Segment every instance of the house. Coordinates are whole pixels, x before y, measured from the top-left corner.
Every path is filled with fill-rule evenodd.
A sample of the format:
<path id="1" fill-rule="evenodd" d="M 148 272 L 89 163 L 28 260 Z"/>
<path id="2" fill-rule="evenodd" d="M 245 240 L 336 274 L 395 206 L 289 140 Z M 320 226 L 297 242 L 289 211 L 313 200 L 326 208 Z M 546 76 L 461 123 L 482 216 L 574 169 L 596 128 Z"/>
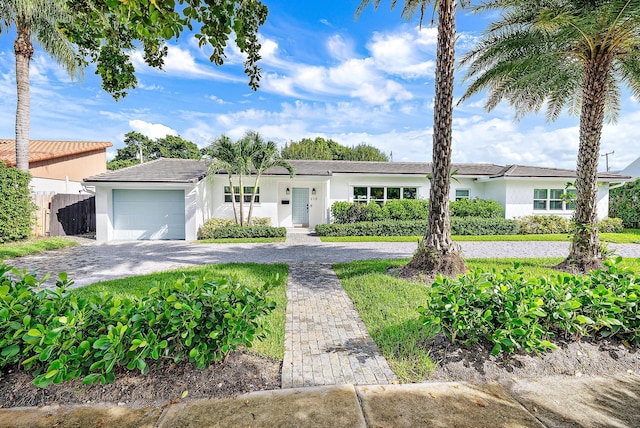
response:
<path id="1" fill-rule="evenodd" d="M 636 179 L 640 178 L 640 157 L 638 157 L 638 158 L 621 171 L 620 172 L 621 175 L 626 175 L 630 176 L 634 179 Z"/>
<path id="2" fill-rule="evenodd" d="M 209 218 L 233 218 L 232 197 L 227 175 L 224 171 L 208 179 L 207 174 L 208 160 L 159 159 L 150 162 L 85 178 L 85 184 L 95 186 L 96 200 L 97 241 L 149 239 L 196 239 L 198 228 Z M 255 200 L 254 216 L 271 218 L 272 224 L 285 227 L 310 226 L 331 221 L 330 207 L 336 201 L 384 202 L 391 199 L 410 198 L 428 198 L 430 164 L 409 162 L 365 162 L 290 160 L 297 172 L 293 179 L 284 168 L 272 168 L 262 176 Z M 454 164 L 455 178 L 452 182 L 451 195 L 452 200 L 464 198 L 494 199 L 502 204 L 507 218 L 536 214 L 571 216 L 573 207 L 564 197 L 566 185 L 575 179 L 575 172 L 570 170 L 515 165 L 503 166 L 491 164 Z M 612 173 L 599 173 L 598 216 L 604 218 L 608 211 L 608 189 L 612 184 L 628 181 L 630 177 Z M 248 202 L 253 188 L 253 181 L 244 179 L 245 197 Z M 239 200 L 237 189 L 234 196 Z"/>
<path id="3" fill-rule="evenodd" d="M 29 171 L 33 177 L 30 184 L 34 193 L 79 193 L 83 191 L 82 182 L 83 178 L 88 176 L 102 173 L 106 171 L 106 149 L 113 145 L 109 142 L 58 141 L 36 140 L 29 140 Z M 15 140 L 0 139 L 0 160 L 7 162 L 9 166 L 14 166 L 16 162 L 15 154 L 16 154 Z"/>

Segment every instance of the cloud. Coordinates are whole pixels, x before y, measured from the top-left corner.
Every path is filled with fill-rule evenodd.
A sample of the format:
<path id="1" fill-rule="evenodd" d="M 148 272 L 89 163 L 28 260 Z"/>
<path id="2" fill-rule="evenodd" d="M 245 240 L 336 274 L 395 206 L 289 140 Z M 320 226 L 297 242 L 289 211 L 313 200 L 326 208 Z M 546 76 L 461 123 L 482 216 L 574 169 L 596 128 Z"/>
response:
<path id="1" fill-rule="evenodd" d="M 129 126 L 132 130 L 140 133 L 152 139 L 162 138 L 168 135 L 178 135 L 178 132 L 175 130 L 162 124 L 156 123 L 151 123 L 141 120 L 129 120 Z"/>
<path id="2" fill-rule="evenodd" d="M 433 59 L 425 60 L 426 52 L 431 58 L 434 53 L 429 51 L 435 44 L 435 39 L 438 30 L 429 28 L 421 31 L 417 29 L 390 34 L 374 33 L 373 37 L 367 46 L 374 64 L 376 68 L 389 75 L 397 75 L 407 79 L 432 76 L 435 69 L 435 63 Z"/>

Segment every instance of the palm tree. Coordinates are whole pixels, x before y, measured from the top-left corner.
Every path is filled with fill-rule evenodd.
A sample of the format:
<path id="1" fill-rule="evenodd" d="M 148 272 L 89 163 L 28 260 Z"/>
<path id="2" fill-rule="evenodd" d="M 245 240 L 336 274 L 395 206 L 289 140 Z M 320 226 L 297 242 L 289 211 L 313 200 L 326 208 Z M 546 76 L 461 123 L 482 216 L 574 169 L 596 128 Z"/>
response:
<path id="1" fill-rule="evenodd" d="M 253 210 L 255 197 L 259 187 L 259 181 L 263 173 L 267 170 L 274 167 L 283 167 L 288 171 L 291 178 L 293 178 L 295 171 L 294 167 L 285 159 L 281 155 L 276 143 L 269 141 L 265 143 L 261 136 L 256 132 L 249 132 L 246 137 L 252 140 L 251 161 L 255 176 L 255 181 L 251 198 L 247 223 L 251 224 Z"/>
<path id="2" fill-rule="evenodd" d="M 34 53 L 33 39 L 73 77 L 79 72 L 73 47 L 59 30 L 57 24 L 70 19 L 70 13 L 65 0 L 3 0 L 0 4 L 0 32 L 7 31 L 15 25 L 17 35 L 14 44 L 16 63 L 17 106 L 16 111 L 16 167 L 24 171 L 28 171 L 28 151 L 30 127 L 29 63 Z"/>
<path id="3" fill-rule="evenodd" d="M 428 229 L 413 258 L 403 271 L 410 275 L 416 271 L 431 273 L 438 272 L 451 275 L 464 272 L 466 268 L 462 259 L 451 238 L 449 205 L 452 141 L 452 123 L 456 27 L 456 0 L 433 0 L 434 7 L 438 15 L 438 25 L 434 114 L 433 130 L 432 169 L 430 188 Z M 421 26 L 426 9 L 431 4 L 431 0 L 405 0 L 401 16 L 410 20 L 419 9 Z M 371 0 L 363 0 L 355 13 L 358 17 Z M 379 6 L 381 0 L 373 0 L 374 8 Z M 392 0 L 391 7 L 395 7 L 397 0 Z M 468 1 L 460 1 L 464 6 Z"/>
<path id="4" fill-rule="evenodd" d="M 501 18 L 490 26 L 477 46 L 463 58 L 463 63 L 470 65 L 466 77 L 474 79 L 462 100 L 484 89 L 490 91 L 486 107 L 489 111 L 504 99 L 515 109 L 517 118 L 546 106 L 548 120 L 556 120 L 566 106 L 570 112 L 580 112 L 579 141 L 575 186 L 577 195 L 574 219 L 576 227 L 568 257 L 559 267 L 584 272 L 601 266 L 602 257 L 596 224 L 597 218 L 597 172 L 602 128 L 605 119 L 615 120 L 620 107 L 620 83 L 626 83 L 635 97 L 640 97 L 640 2 L 635 0 L 533 0 L 527 1 L 491 0 L 477 10 L 502 10 Z"/>
<path id="5" fill-rule="evenodd" d="M 213 161 L 209 168 L 208 175 L 212 177 L 221 170 L 226 170 L 228 177 L 235 223 L 239 224 L 238 214 L 236 206 L 235 194 L 235 190 L 233 182 L 233 177 L 240 169 L 238 158 L 239 160 L 238 146 L 228 137 L 223 135 L 211 143 L 208 153 L 212 157 Z"/>

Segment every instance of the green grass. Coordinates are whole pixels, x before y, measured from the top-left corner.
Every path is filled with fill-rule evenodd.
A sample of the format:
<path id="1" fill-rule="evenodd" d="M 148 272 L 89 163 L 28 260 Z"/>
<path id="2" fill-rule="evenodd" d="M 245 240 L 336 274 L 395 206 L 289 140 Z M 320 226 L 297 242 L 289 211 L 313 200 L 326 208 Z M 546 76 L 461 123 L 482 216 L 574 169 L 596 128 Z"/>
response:
<path id="1" fill-rule="evenodd" d="M 453 235 L 452 239 L 459 242 L 468 241 L 482 242 L 491 241 L 569 241 L 570 237 L 566 234 L 532 234 L 530 235 L 480 235 L 476 236 L 460 235 Z M 320 237 L 322 242 L 416 242 L 423 238 L 420 236 L 349 236 L 345 237 Z M 601 233 L 600 236 L 601 241 L 612 243 L 640 243 L 640 229 L 626 229 L 621 233 Z"/>
<path id="2" fill-rule="evenodd" d="M 241 283 L 249 287 L 260 285 L 276 275 L 279 275 L 278 284 L 271 292 L 270 296 L 276 303 L 276 309 L 264 318 L 265 325 L 269 332 L 264 339 L 255 343 L 250 351 L 258 355 L 281 361 L 284 355 L 284 339 L 286 311 L 286 286 L 288 274 L 288 266 L 284 264 L 228 263 L 186 268 L 140 276 L 100 282 L 73 290 L 77 294 L 85 297 L 102 292 L 107 292 L 123 298 L 131 298 L 145 295 L 153 282 L 163 283 L 172 282 L 185 276 L 199 276 L 209 272 L 215 276 L 233 276 Z"/>
<path id="3" fill-rule="evenodd" d="M 50 237 L 48 238 L 34 238 L 23 241 L 0 244 L 0 260 L 4 260 L 15 257 L 19 257 L 39 253 L 44 251 L 53 250 L 74 246 L 79 244 L 73 240 L 55 237 Z"/>
<path id="4" fill-rule="evenodd" d="M 426 334 L 424 328 L 419 322 L 417 308 L 428 297 L 428 289 L 425 285 L 396 278 L 387 274 L 387 270 L 405 265 L 409 260 L 372 260 L 338 264 L 333 266 L 344 288 L 352 300 L 367 327 L 370 334 L 398 377 L 403 382 L 418 382 L 427 380 L 434 366 L 423 346 Z M 561 258 L 551 258 L 535 259 L 466 259 L 467 267 L 471 270 L 501 270 L 512 266 L 515 261 L 519 262 L 526 277 L 551 276 L 558 275 L 559 272 L 548 268 L 560 262 Z M 625 259 L 623 264 L 640 273 L 640 258 L 638 259 Z"/>
<path id="5" fill-rule="evenodd" d="M 236 238 L 214 239 L 210 239 L 194 241 L 197 243 L 208 244 L 212 243 L 215 244 L 223 244 L 246 243 L 267 243 L 284 242 L 286 238 L 281 237 L 279 238 Z"/>

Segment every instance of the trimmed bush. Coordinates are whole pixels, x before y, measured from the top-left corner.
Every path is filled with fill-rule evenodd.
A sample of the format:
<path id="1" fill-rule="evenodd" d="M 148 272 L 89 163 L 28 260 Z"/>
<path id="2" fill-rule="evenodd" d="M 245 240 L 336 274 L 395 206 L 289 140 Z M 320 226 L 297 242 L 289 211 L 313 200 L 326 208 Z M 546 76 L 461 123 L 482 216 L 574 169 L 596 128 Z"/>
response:
<path id="1" fill-rule="evenodd" d="M 622 219 L 616 218 L 612 218 L 608 217 L 601 220 L 598 224 L 598 229 L 600 233 L 620 233 L 624 231 L 623 223 Z"/>
<path id="2" fill-rule="evenodd" d="M 197 235 L 197 239 L 214 239 L 216 229 L 240 226 L 236 224 L 234 219 L 226 218 L 209 218 L 199 229 Z M 271 225 L 271 217 L 252 217 L 252 226 L 260 226 L 262 227 Z"/>
<path id="3" fill-rule="evenodd" d="M 397 200 L 389 200 L 382 206 L 373 201 L 368 204 L 353 202 L 338 201 L 332 204 L 331 211 L 334 222 L 340 224 L 354 223 L 366 221 L 407 220 L 426 220 L 428 217 L 428 201 L 417 199 L 401 199 Z"/>
<path id="4" fill-rule="evenodd" d="M 342 224 L 349 223 L 348 218 L 348 211 L 352 204 L 346 201 L 338 201 L 333 203 L 331 207 L 331 211 L 333 222 Z"/>
<path id="5" fill-rule="evenodd" d="M 422 236 L 427 232 L 428 223 L 426 220 L 414 221 L 397 221 L 385 220 L 387 221 L 367 222 L 363 222 L 344 224 L 320 224 L 316 225 L 316 233 L 320 236 L 333 236 L 337 237 L 344 236 Z M 457 218 L 453 217 L 451 220 L 451 226 L 452 234 L 459 235 L 482 235 L 505 234 L 516 234 L 518 228 L 517 223 L 513 220 L 502 219 L 466 218 Z"/>
<path id="6" fill-rule="evenodd" d="M 519 225 L 518 234 L 547 234 L 570 233 L 572 224 L 570 220 L 564 217 L 548 215 L 533 215 L 531 216 L 527 216 L 516 219 Z"/>
<path id="7" fill-rule="evenodd" d="M 223 227 L 213 230 L 209 239 L 247 238 L 281 238 L 286 237 L 286 228 L 282 227 L 260 226 L 246 226 L 232 225 L 234 226 Z"/>
<path id="8" fill-rule="evenodd" d="M 8 167 L 4 162 L 0 161 L 0 183 L 2 183 L 0 197 L 0 243 L 4 242 L 20 240 L 30 236 L 31 232 L 31 227 L 34 221 L 33 213 L 35 212 L 36 207 L 32 200 L 30 193 L 29 184 L 31 178 L 30 174 L 12 167 Z"/>
<path id="9" fill-rule="evenodd" d="M 637 179 L 633 182 L 627 183 L 623 186 L 611 190 L 609 196 L 609 216 L 622 219 L 624 227 L 629 228 L 640 228 L 640 179 Z"/>
<path id="10" fill-rule="evenodd" d="M 41 282 L 33 275 L 11 272 L 12 268 L 2 264 L 0 270 L 0 369 L 18 365 L 35 375 L 34 384 L 41 387 L 67 380 L 82 378 L 84 383 L 113 382 L 115 368 L 120 366 L 147 374 L 151 363 L 167 360 L 192 362 L 199 368 L 207 367 L 213 362 L 224 360 L 227 354 L 239 346 L 250 347 L 254 340 L 264 336 L 265 332 L 260 320 L 262 316 L 273 310 L 276 305 L 266 297 L 275 284 L 271 282 L 256 288 L 249 288 L 232 279 L 206 276 L 198 278 L 187 277 L 168 284 L 153 284 L 148 295 L 137 299 L 117 299 L 108 293 L 81 299 L 67 288 L 72 284 L 62 273 L 55 289 L 39 289 Z"/>
<path id="11" fill-rule="evenodd" d="M 493 218 L 504 218 L 504 209 L 496 200 L 474 199 L 459 199 L 461 200 L 451 202 L 450 205 L 451 215 L 457 217 L 470 217 Z"/>
<path id="12" fill-rule="evenodd" d="M 271 226 L 271 218 L 269 217 L 253 217 L 251 220 L 251 225 L 254 226 Z"/>

